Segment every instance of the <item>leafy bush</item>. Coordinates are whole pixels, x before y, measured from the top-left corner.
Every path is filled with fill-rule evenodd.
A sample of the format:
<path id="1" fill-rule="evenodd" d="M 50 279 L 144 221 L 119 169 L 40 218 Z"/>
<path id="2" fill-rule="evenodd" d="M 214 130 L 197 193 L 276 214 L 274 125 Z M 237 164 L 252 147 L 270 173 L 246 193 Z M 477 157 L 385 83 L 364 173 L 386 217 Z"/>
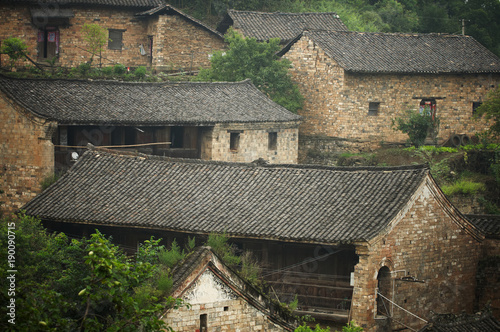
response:
<path id="1" fill-rule="evenodd" d="M 5 54 L 9 56 L 10 60 L 10 64 L 11 70 L 14 66 L 18 60 L 25 60 L 27 56 L 27 45 L 21 38 L 10 37 L 4 40 L 3 39 L 0 50 L 0 54 Z"/>
<path id="2" fill-rule="evenodd" d="M 46 176 L 42 179 L 40 183 L 42 191 L 46 189 L 51 185 L 57 181 L 60 177 L 60 175 L 56 173 L 54 173 Z"/>
<path id="3" fill-rule="evenodd" d="M 342 332 L 362 332 L 363 330 L 363 328 L 357 325 L 356 324 L 354 321 L 352 321 L 347 324 L 347 325 L 342 327 Z"/>
<path id="4" fill-rule="evenodd" d="M 467 180 L 459 180 L 454 183 L 450 185 L 445 185 L 441 188 L 444 194 L 448 196 L 463 195 L 467 196 L 470 195 L 475 195 L 480 192 L 486 191 L 486 186 L 482 183 L 474 182 Z"/>
<path id="5" fill-rule="evenodd" d="M 228 265 L 233 267 L 239 265 L 241 262 L 241 258 L 236 255 L 236 248 L 228 243 L 229 237 L 225 234 L 218 234 L 210 233 L 206 244 L 211 247 L 214 252 Z"/>
<path id="6" fill-rule="evenodd" d="M 78 73 L 82 75 L 87 75 L 90 71 L 91 67 L 90 63 L 81 63 L 77 68 Z"/>
<path id="7" fill-rule="evenodd" d="M 173 242 L 170 250 L 164 250 L 159 253 L 159 259 L 160 263 L 167 266 L 168 267 L 172 268 L 180 261 L 185 258 L 185 254 L 183 250 L 181 252 L 180 248 L 177 243 L 175 239 Z"/>
<path id="8" fill-rule="evenodd" d="M 147 68 L 143 66 L 139 66 L 141 67 L 136 68 L 133 74 L 136 78 L 141 79 L 145 78 L 147 73 Z"/>
<path id="9" fill-rule="evenodd" d="M 314 329 L 311 329 L 311 327 L 307 326 L 306 323 L 302 323 L 304 324 L 300 326 L 295 329 L 294 332 L 329 332 L 330 330 L 330 328 L 329 327 L 325 328 L 321 328 L 318 323 L 318 325 L 316 325 Z"/>
<path id="10" fill-rule="evenodd" d="M 113 68 L 114 75 L 115 74 L 119 75 L 123 75 L 127 72 L 127 68 L 122 64 L 116 64 Z"/>
<path id="11" fill-rule="evenodd" d="M 103 67 L 101 70 L 102 74 L 106 76 L 111 76 L 113 73 L 114 68 L 112 67 L 106 66 L 108 67 Z"/>
<path id="12" fill-rule="evenodd" d="M 440 120 L 436 117 L 434 119 L 431 115 L 430 109 L 426 108 L 421 112 L 414 110 L 408 110 L 404 112 L 406 114 L 402 117 L 398 118 L 392 120 L 392 126 L 393 130 L 400 131 L 408 135 L 411 144 L 417 147 L 423 145 L 429 133 L 435 138 Z"/>

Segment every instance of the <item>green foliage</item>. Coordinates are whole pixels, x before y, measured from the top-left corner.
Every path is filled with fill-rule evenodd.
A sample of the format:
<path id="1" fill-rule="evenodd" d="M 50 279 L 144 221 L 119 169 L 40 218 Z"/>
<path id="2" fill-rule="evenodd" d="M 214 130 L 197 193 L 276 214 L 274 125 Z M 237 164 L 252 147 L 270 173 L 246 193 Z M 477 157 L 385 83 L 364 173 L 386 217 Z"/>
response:
<path id="1" fill-rule="evenodd" d="M 439 123 L 439 119 L 437 117 L 433 119 L 429 109 L 425 108 L 421 114 L 419 111 L 411 110 L 404 111 L 404 116 L 392 120 L 392 128 L 397 131 L 398 130 L 408 135 L 410 143 L 415 146 L 418 147 L 424 144 L 426 138 L 430 133 L 434 133 L 433 136 L 435 137 Z"/>
<path id="2" fill-rule="evenodd" d="M 107 35 L 108 33 L 106 29 L 102 27 L 97 24 L 89 24 L 85 23 L 82 29 L 83 38 L 87 45 L 87 51 L 92 54 L 88 64 L 91 64 L 95 55 L 99 54 L 103 50 L 103 46 L 109 41 Z"/>
<path id="3" fill-rule="evenodd" d="M 127 73 L 127 67 L 126 67 L 122 64 L 118 64 L 120 63 L 116 64 L 115 65 L 113 68 L 113 73 L 119 75 L 125 75 L 123 74 Z"/>
<path id="4" fill-rule="evenodd" d="M 347 325 L 342 327 L 342 332 L 362 332 L 363 330 L 363 328 L 359 326 L 353 321 L 352 321 L 347 324 Z"/>
<path id="5" fill-rule="evenodd" d="M 69 241 L 64 234 L 47 234 L 37 218 L 22 215 L 14 219 L 5 219 L 1 221 L 0 243 L 3 249 L 7 247 L 10 235 L 7 226 L 15 227 L 15 268 L 23 273 L 17 275 L 15 295 L 16 311 L 16 325 L 6 326 L 7 320 L 0 321 L 0 330 L 26 331 L 30 330 L 71 331 L 77 330 L 92 331 L 155 331 L 166 327 L 158 317 L 160 313 L 167 309 L 183 305 L 182 301 L 168 297 L 161 292 L 168 288 L 168 278 L 163 278 L 159 283 L 153 284 L 154 277 L 158 272 L 158 268 L 148 262 L 131 260 L 99 232 L 92 234 L 90 239 L 75 240 Z M 4 271 L 14 268 L 7 265 L 7 259 L 1 259 L 0 266 Z M 3 289 L 8 289 L 6 278 L 1 278 L 0 285 Z M 8 303 L 7 292 L 2 292 L 2 303 Z"/>
<path id="6" fill-rule="evenodd" d="M 495 89 L 489 92 L 487 98 L 477 109 L 475 115 L 476 118 L 483 117 L 487 120 L 492 120 L 492 124 L 489 130 L 489 133 L 496 138 L 500 138 L 500 86 Z"/>
<path id="7" fill-rule="evenodd" d="M 135 78 L 140 79 L 144 79 L 146 76 L 147 72 L 147 68 L 143 66 L 141 66 L 135 69 L 133 75 L 134 73 Z"/>
<path id="8" fill-rule="evenodd" d="M 441 188 L 443 192 L 448 196 L 463 195 L 467 196 L 472 195 L 476 195 L 480 192 L 484 192 L 486 190 L 486 186 L 482 183 L 474 182 L 467 180 L 459 180 L 450 185 L 445 185 Z"/>
<path id="9" fill-rule="evenodd" d="M 228 265 L 234 267 L 241 263 L 241 259 L 236 253 L 236 248 L 228 243 L 229 237 L 225 234 L 218 234 L 210 233 L 206 244 L 211 247 L 214 252 Z"/>
<path id="10" fill-rule="evenodd" d="M 185 258 L 186 254 L 185 256 L 184 250 L 181 251 L 179 246 L 177 244 L 176 240 L 174 240 L 171 246 L 171 250 L 163 250 L 159 252 L 159 259 L 160 263 L 170 268 L 172 268 L 180 261 Z"/>
<path id="11" fill-rule="evenodd" d="M 304 322 L 303 325 L 301 325 L 294 330 L 294 332 L 330 332 L 330 328 L 329 327 L 325 328 L 321 328 L 318 323 L 318 325 L 316 325 L 314 329 L 310 329 L 312 328 L 308 326 Z"/>
<path id="12" fill-rule="evenodd" d="M 268 42 L 259 42 L 254 38 L 244 38 L 239 34 L 233 30 L 229 30 L 225 37 L 226 42 L 230 45 L 226 52 L 219 51 L 212 55 L 210 68 L 201 70 L 197 78 L 200 81 L 225 81 L 232 82 L 250 79 L 257 88 L 269 96 L 272 100 L 293 112 L 295 112 L 303 106 L 303 98 L 299 91 L 297 86 L 293 83 L 290 75 L 288 71 L 291 65 L 289 61 L 285 59 L 279 59 L 275 54 L 280 50 L 279 39 L 272 39 Z"/>
<path id="13" fill-rule="evenodd" d="M 0 54 L 5 54 L 9 56 L 10 61 L 10 68 L 12 69 L 18 60 L 25 60 L 27 56 L 27 45 L 21 38 L 10 37 L 2 41 L 0 49 Z"/>
<path id="14" fill-rule="evenodd" d="M 60 178 L 60 174 L 54 173 L 53 174 L 49 174 L 42 179 L 40 183 L 42 191 L 46 189 Z"/>

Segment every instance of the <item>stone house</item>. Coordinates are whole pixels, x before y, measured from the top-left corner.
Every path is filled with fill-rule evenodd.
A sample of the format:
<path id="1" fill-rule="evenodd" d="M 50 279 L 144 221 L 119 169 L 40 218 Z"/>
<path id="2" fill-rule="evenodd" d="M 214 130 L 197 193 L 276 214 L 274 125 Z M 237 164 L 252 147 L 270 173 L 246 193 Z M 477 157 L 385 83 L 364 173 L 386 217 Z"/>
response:
<path id="1" fill-rule="evenodd" d="M 27 43 L 30 56 L 37 62 L 46 63 L 55 57 L 56 65 L 64 67 L 75 67 L 90 60 L 90 54 L 82 30 L 84 24 L 97 24 L 108 30 L 109 40 L 101 55 L 103 59 L 95 58 L 93 63 L 107 66 L 120 63 L 128 67 L 147 66 L 156 70 L 180 70 L 189 71 L 208 66 L 210 54 L 225 47 L 223 37 L 220 33 L 203 23 L 160 0 L 120 0 L 116 1 L 98 0 L 53 0 L 49 1 L 27 0 L 0 0 L 0 42 L 7 37 L 19 37 Z M 5 65 L 8 59 L 6 55 L 2 55 L 0 64 Z"/>
<path id="2" fill-rule="evenodd" d="M 347 28 L 336 13 L 328 12 L 287 13 L 277 12 L 272 13 L 268 12 L 242 11 L 230 9 L 217 26 L 217 30 L 224 35 L 230 27 L 244 36 L 254 38 L 258 41 L 266 41 L 272 38 L 280 38 L 281 43 L 285 44 L 291 41 L 305 29 L 337 30 L 342 31 L 347 31 Z"/>
<path id="3" fill-rule="evenodd" d="M 298 113 L 305 117 L 300 129 L 303 151 L 318 146 L 326 150 L 365 150 L 384 143 L 401 143 L 407 141 L 408 135 L 392 129 L 392 120 L 403 115 L 405 110 L 412 109 L 417 110 L 428 107 L 440 121 L 437 142 L 442 143 L 455 135 L 470 136 L 489 127 L 487 122 L 473 120 L 473 113 L 485 98 L 488 92 L 498 86 L 500 79 L 500 59 L 471 37 L 459 35 L 433 34 L 396 34 L 341 31 L 310 30 L 302 32 L 279 53 L 292 62 L 291 74 L 306 98 L 304 108 Z"/>
<path id="4" fill-rule="evenodd" d="M 74 234 L 90 234 L 96 227 L 130 250 L 153 235 L 169 243 L 175 239 L 181 245 L 189 235 L 200 241 L 211 233 L 226 233 L 240 249 L 251 251 L 263 266 L 263 277 L 283 302 L 289 302 L 297 295 L 299 302 L 299 314 L 309 314 L 320 320 L 345 322 L 353 319 L 369 331 L 381 331 L 383 326 L 421 328 L 430 319 L 431 311 L 457 313 L 474 311 L 475 301 L 476 273 L 484 235 L 447 200 L 425 166 L 375 167 L 351 167 L 347 168 L 304 165 L 281 165 L 257 163 L 240 164 L 195 160 L 179 160 L 156 156 L 129 155 L 100 148 L 93 148 L 81 156 L 71 170 L 50 187 L 23 207 L 29 215 L 38 216 L 49 229 Z"/>
<path id="5" fill-rule="evenodd" d="M 89 143 L 99 146 L 107 146 L 158 155 L 236 162 L 250 162 L 260 158 L 272 163 L 296 163 L 298 156 L 298 129 L 300 117 L 275 103 L 257 89 L 249 80 L 233 83 L 197 83 L 193 82 L 147 83 L 132 83 L 111 81 L 57 80 L 41 79 L 14 79 L 0 76 L 0 94 L 1 144 L 0 163 L 3 168 L 1 172 L 3 211 L 16 210 L 39 192 L 40 182 L 45 175 L 68 168 Z"/>
<path id="6" fill-rule="evenodd" d="M 173 281 L 173 290 L 170 295 L 176 298 L 180 298 L 190 304 L 190 308 L 182 308 L 168 311 L 162 316 L 167 325 L 179 332 L 188 331 L 280 331 L 293 331 L 293 326 L 276 314 L 270 300 L 228 267 L 224 263 L 209 247 L 199 247 L 193 252 L 172 271 Z"/>

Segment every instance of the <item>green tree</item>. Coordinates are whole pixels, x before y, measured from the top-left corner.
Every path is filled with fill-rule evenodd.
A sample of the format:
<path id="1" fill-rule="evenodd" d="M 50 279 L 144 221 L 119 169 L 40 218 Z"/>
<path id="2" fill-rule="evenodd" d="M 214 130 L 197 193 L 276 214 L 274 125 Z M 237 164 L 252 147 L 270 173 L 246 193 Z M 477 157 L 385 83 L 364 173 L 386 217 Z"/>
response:
<path id="1" fill-rule="evenodd" d="M 280 50 L 279 39 L 272 39 L 268 42 L 257 42 L 255 38 L 244 38 L 232 29 L 226 34 L 225 39 L 229 44 L 229 49 L 224 52 L 220 51 L 215 53 L 211 59 L 211 67 L 206 69 L 202 69 L 197 77 L 197 80 L 204 81 L 227 81 L 232 82 L 250 79 L 257 88 L 266 94 L 274 101 L 291 111 L 295 112 L 303 106 L 303 98 L 296 84 L 294 84 L 288 71 L 291 66 L 290 62 L 285 59 L 279 59 L 275 54 Z"/>
<path id="2" fill-rule="evenodd" d="M 477 109 L 475 114 L 475 118 L 479 118 L 484 116 L 485 120 L 492 120 L 492 124 L 488 132 L 495 137 L 500 138 L 500 86 L 493 90 L 488 93 L 487 98 Z"/>
<path id="3" fill-rule="evenodd" d="M 409 140 L 411 144 L 417 147 L 423 145 L 429 133 L 435 140 L 439 123 L 439 119 L 431 115 L 430 109 L 426 108 L 421 112 L 414 110 L 408 110 L 404 112 L 404 116 L 392 120 L 392 128 L 397 131 L 401 131 L 409 136 Z"/>
<path id="4" fill-rule="evenodd" d="M 0 54 L 5 54 L 9 56 L 10 68 L 11 70 L 19 60 L 28 60 L 38 68 L 43 71 L 43 67 L 40 66 L 30 58 L 27 51 L 27 47 L 26 43 L 22 39 L 14 37 L 10 37 L 2 41 L 0 49 Z"/>
<path id="5" fill-rule="evenodd" d="M 94 56 L 101 53 L 105 44 L 108 42 L 107 31 L 106 29 L 102 27 L 97 24 L 84 24 L 82 30 L 84 39 L 87 44 L 87 51 L 92 54 L 88 64 L 92 64 Z"/>

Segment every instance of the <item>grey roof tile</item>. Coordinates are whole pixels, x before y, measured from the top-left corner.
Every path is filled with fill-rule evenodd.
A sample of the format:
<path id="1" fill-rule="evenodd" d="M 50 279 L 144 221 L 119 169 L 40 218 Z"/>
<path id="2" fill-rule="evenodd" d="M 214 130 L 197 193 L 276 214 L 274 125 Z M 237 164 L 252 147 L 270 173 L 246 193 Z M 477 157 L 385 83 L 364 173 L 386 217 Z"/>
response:
<path id="1" fill-rule="evenodd" d="M 24 208 L 28 214 L 55 221 L 133 226 L 198 233 L 225 232 L 233 236 L 264 238 L 274 240 L 329 243 L 351 242 L 371 239 L 384 229 L 388 224 L 409 201 L 412 195 L 428 174 L 428 169 L 423 166 L 412 166 L 389 168 L 358 167 L 348 168 L 296 165 L 275 165 L 237 164 L 170 159 L 150 156 L 136 157 L 95 149 L 84 154 L 78 161 L 59 181 L 28 203 Z"/>
<path id="2" fill-rule="evenodd" d="M 164 3 L 164 0 L 0 0 L 0 4 L 22 4 L 35 5 L 39 6 L 42 4 L 55 4 L 67 7 L 73 5 L 97 5 L 119 7 L 139 7 L 141 8 L 154 7 Z"/>
<path id="3" fill-rule="evenodd" d="M 235 28 L 239 29 L 246 37 L 253 37 L 260 41 L 264 41 L 273 38 L 280 38 L 283 44 L 287 42 L 295 37 L 305 29 L 342 30 L 347 30 L 347 28 L 336 13 L 328 12 L 288 13 L 276 12 L 272 13 L 266 12 L 244 11 L 229 10 L 227 15 Z M 225 24 L 226 19 L 219 26 L 218 31 L 225 32 L 229 23 Z"/>
<path id="4" fill-rule="evenodd" d="M 470 222 L 482 231 L 488 237 L 500 237 L 500 215 L 486 215 L 468 214 L 466 216 Z"/>
<path id="5" fill-rule="evenodd" d="M 371 73 L 489 73 L 500 73 L 500 59 L 470 36 L 439 34 L 403 34 L 371 33 L 344 31 L 311 30 L 303 33 L 316 43 L 345 70 L 350 72 Z M 290 44 L 285 49 L 289 49 Z"/>
<path id="6" fill-rule="evenodd" d="M 280 122 L 297 121 L 301 118 L 275 103 L 261 92 L 248 80 L 234 83 L 222 82 L 213 83 L 199 82 L 138 83 L 107 81 L 61 80 L 37 79 L 17 79 L 0 76 L 0 90 L 28 110 L 40 116 L 57 121 L 61 124 L 161 125 L 170 124 L 209 124 L 233 122 Z"/>

